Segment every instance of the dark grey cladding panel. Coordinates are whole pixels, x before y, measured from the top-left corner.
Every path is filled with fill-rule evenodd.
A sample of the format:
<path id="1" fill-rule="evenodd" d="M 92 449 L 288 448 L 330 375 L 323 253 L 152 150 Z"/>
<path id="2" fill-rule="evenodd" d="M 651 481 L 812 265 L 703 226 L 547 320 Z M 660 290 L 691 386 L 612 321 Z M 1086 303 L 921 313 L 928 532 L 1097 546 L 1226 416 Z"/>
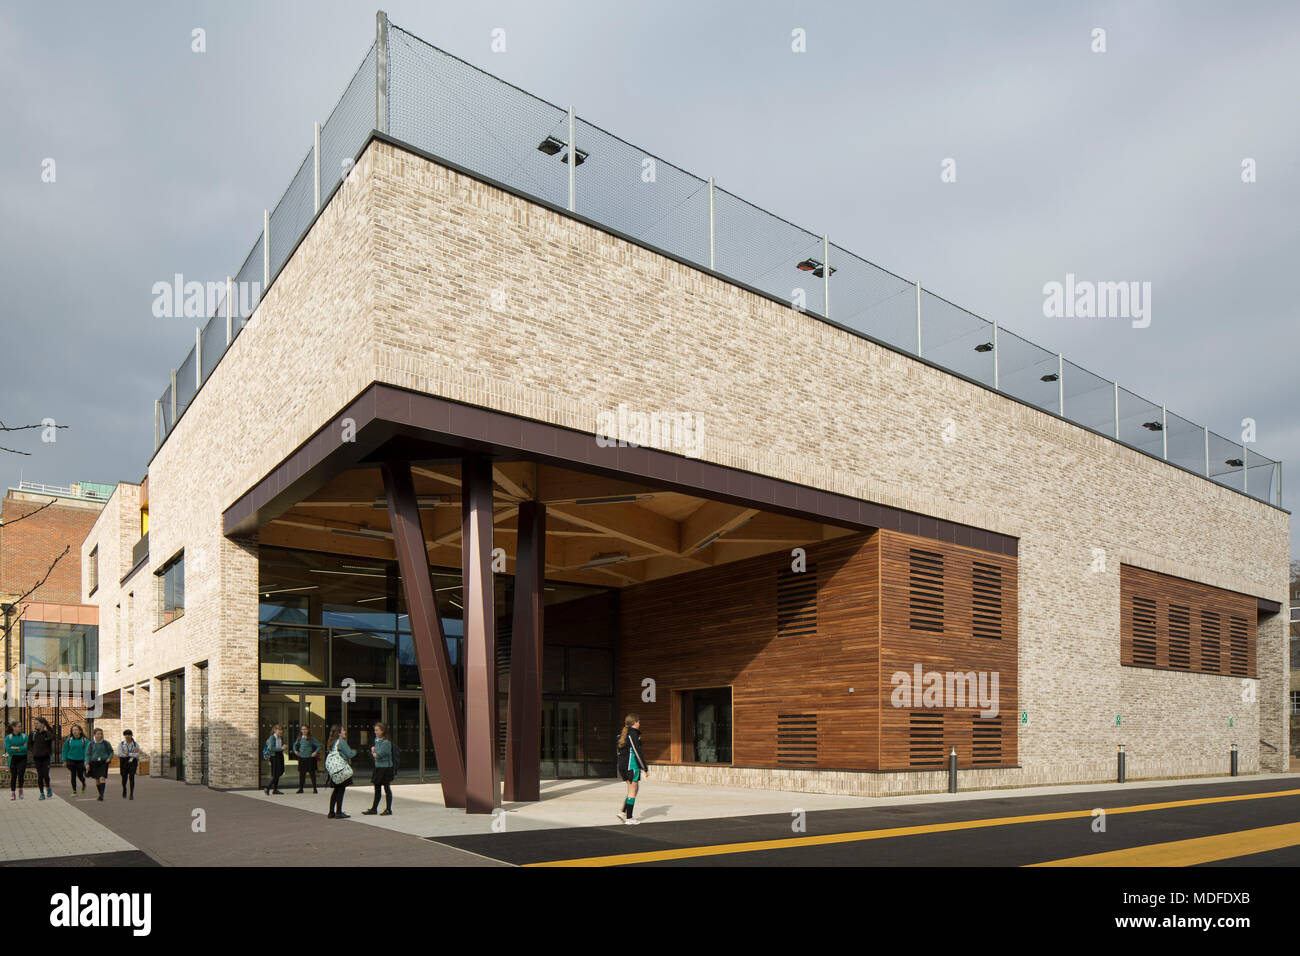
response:
<path id="1" fill-rule="evenodd" d="M 318 487 L 359 460 L 364 444 L 374 450 L 393 432 L 426 433 L 434 440 L 485 453 L 531 456 L 558 465 L 608 474 L 643 483 L 659 483 L 684 493 L 727 500 L 861 529 L 881 528 L 1013 556 L 1018 548 L 1014 538 L 878 504 L 653 449 L 599 445 L 593 435 L 377 383 L 367 389 L 230 508 L 224 515 L 227 532 L 251 520 L 291 488 Z M 356 454 L 349 454 L 343 435 L 345 419 L 353 419 L 357 435 Z"/>

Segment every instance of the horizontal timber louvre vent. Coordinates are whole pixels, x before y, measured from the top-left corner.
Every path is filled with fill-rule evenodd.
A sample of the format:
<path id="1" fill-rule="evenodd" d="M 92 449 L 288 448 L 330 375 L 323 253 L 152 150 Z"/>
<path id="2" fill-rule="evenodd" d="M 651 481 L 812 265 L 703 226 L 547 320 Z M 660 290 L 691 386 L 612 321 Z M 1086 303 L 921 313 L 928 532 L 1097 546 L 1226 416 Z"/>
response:
<path id="1" fill-rule="evenodd" d="M 1201 653 L 1202 669 L 1218 673 L 1221 667 L 1220 647 L 1221 637 L 1220 617 L 1217 613 L 1210 611 L 1202 611 L 1201 618 Z"/>
<path id="2" fill-rule="evenodd" d="M 1246 619 L 1235 616 L 1231 616 L 1229 622 L 1229 673 L 1234 676 L 1246 676 L 1248 672 L 1248 631 Z"/>
<path id="3" fill-rule="evenodd" d="M 909 767 L 943 767 L 945 758 L 943 737 L 944 729 L 944 714 L 931 711 L 909 713 L 908 745 L 909 749 Z"/>
<path id="4" fill-rule="evenodd" d="M 817 762 L 818 751 L 817 736 L 818 714 L 782 714 L 777 716 L 777 765 L 802 766 L 814 766 Z"/>
<path id="5" fill-rule="evenodd" d="M 975 561 L 972 570 L 972 636 L 994 639 L 1002 639 L 1002 572 L 1000 567 Z"/>
<path id="6" fill-rule="evenodd" d="M 909 549 L 909 604 L 911 629 L 941 633 L 944 628 L 944 560 L 942 554 L 918 549 Z"/>
<path id="7" fill-rule="evenodd" d="M 1157 625 L 1156 602 L 1150 598 L 1132 596 L 1132 650 L 1133 662 L 1140 666 L 1155 666 L 1157 662 Z"/>
<path id="8" fill-rule="evenodd" d="M 1169 629 L 1169 664 L 1171 668 L 1186 669 L 1191 668 L 1191 614 L 1189 606 L 1171 604 L 1168 609 Z"/>
<path id="9" fill-rule="evenodd" d="M 997 765 L 1002 763 L 1002 716 L 987 718 L 976 716 L 972 718 L 972 763 L 976 765 Z"/>
<path id="10" fill-rule="evenodd" d="M 777 576 L 777 637 L 814 636 L 817 630 L 817 573 L 815 564 L 809 564 L 806 571 L 780 570 Z"/>

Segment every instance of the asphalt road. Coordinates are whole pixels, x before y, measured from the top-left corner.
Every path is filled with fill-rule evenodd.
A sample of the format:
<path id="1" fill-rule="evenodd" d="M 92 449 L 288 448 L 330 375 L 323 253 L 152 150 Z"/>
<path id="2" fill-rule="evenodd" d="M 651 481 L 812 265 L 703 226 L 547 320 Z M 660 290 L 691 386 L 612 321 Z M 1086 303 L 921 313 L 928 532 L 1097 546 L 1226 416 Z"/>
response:
<path id="1" fill-rule="evenodd" d="M 591 827 L 437 838 L 433 842 L 514 865 L 767 866 L 909 866 L 936 867 L 1053 865 L 1058 866 L 1288 866 L 1300 865 L 1300 779 L 1240 782 L 970 800 L 808 812 L 802 833 L 794 830 L 790 814 L 740 817 L 621 826 L 614 822 Z M 1106 810 L 1103 828 L 1094 809 Z"/>

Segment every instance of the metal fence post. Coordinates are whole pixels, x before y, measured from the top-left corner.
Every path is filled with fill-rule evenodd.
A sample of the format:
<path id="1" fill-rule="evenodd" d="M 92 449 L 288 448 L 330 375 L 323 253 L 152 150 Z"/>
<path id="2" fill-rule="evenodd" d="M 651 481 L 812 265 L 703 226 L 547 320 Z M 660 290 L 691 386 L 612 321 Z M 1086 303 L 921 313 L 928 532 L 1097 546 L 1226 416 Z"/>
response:
<path id="1" fill-rule="evenodd" d="M 1058 411 L 1061 417 L 1064 417 L 1064 390 L 1063 367 L 1063 353 L 1058 353 Z"/>
<path id="2" fill-rule="evenodd" d="M 162 416 L 161 401 L 156 399 L 155 402 L 155 450 L 161 444 L 161 418 Z"/>
<path id="3" fill-rule="evenodd" d="M 708 183 L 708 204 L 709 226 L 709 267 L 711 271 L 715 270 L 715 183 L 714 178 L 710 177 Z"/>
<path id="4" fill-rule="evenodd" d="M 948 793 L 954 793 L 958 792 L 958 760 L 956 747 L 953 744 L 949 758 L 949 766 Z"/>
<path id="5" fill-rule="evenodd" d="M 195 332 L 196 336 L 195 355 L 196 360 L 195 365 L 195 386 L 196 392 L 201 387 L 202 381 L 202 331 L 200 327 L 196 326 Z"/>
<path id="6" fill-rule="evenodd" d="M 829 261 L 829 239 L 828 233 L 823 236 L 823 282 L 824 290 L 823 313 L 825 317 L 829 319 L 830 315 L 829 302 L 829 284 L 831 268 Z"/>
<path id="7" fill-rule="evenodd" d="M 1278 484 L 1277 493 L 1277 505 L 1280 509 L 1283 507 L 1282 467 L 1282 462 L 1278 460 L 1277 465 Z"/>
<path id="8" fill-rule="evenodd" d="M 1248 466 L 1249 468 L 1247 443 L 1243 440 L 1242 447 L 1243 453 L 1242 458 L 1243 480 L 1243 493 L 1248 494 Z"/>
<path id="9" fill-rule="evenodd" d="M 568 167 L 569 181 L 568 185 L 569 193 L 568 208 L 570 212 L 576 212 L 576 171 L 577 159 L 575 129 L 575 119 L 573 107 L 570 105 L 568 113 L 568 146 L 569 160 Z"/>
<path id="10" fill-rule="evenodd" d="M 1204 454 L 1205 474 L 1208 479 L 1211 476 L 1209 450 L 1209 437 L 1208 426 L 1203 426 L 1204 436 Z"/>
<path id="11" fill-rule="evenodd" d="M 1120 439 L 1120 423 L 1119 400 L 1119 387 L 1117 382 L 1113 382 L 1114 396 L 1114 429 L 1116 441 Z"/>
<path id="12" fill-rule="evenodd" d="M 998 342 L 998 323 L 996 319 L 993 322 L 993 336 L 992 340 L 993 352 L 993 386 L 995 390 L 1000 390 L 999 373 Z"/>
<path id="13" fill-rule="evenodd" d="M 922 357 L 922 331 L 921 308 L 921 284 L 916 280 L 915 285 L 916 309 L 916 334 L 917 348 L 916 353 L 918 357 Z"/>
<path id="14" fill-rule="evenodd" d="M 376 100 L 375 129 L 381 133 L 388 134 L 388 70 L 389 62 L 388 39 L 388 19 L 385 11 L 379 10 L 376 14 Z"/>
<path id="15" fill-rule="evenodd" d="M 1168 460 L 1167 421 L 1167 413 L 1166 406 L 1161 404 L 1161 423 L 1162 445 L 1162 456 L 1164 460 Z"/>
<path id="16" fill-rule="evenodd" d="M 313 161 L 314 171 L 314 211 L 318 213 L 321 205 L 320 151 L 320 137 L 321 129 L 320 122 L 315 122 L 314 127 Z"/>
<path id="17" fill-rule="evenodd" d="M 270 247 L 269 210 L 264 210 L 263 247 L 263 264 L 264 280 L 262 290 L 263 296 L 270 284 Z"/>
<path id="18" fill-rule="evenodd" d="M 170 400 L 171 408 L 171 421 L 174 426 L 177 415 L 177 394 L 176 369 L 172 369 L 170 378 L 171 382 Z"/>
<path id="19" fill-rule="evenodd" d="M 232 297 L 233 295 L 233 278 L 227 275 L 226 316 L 226 345 L 229 346 L 233 340 L 233 318 L 234 310 Z"/>

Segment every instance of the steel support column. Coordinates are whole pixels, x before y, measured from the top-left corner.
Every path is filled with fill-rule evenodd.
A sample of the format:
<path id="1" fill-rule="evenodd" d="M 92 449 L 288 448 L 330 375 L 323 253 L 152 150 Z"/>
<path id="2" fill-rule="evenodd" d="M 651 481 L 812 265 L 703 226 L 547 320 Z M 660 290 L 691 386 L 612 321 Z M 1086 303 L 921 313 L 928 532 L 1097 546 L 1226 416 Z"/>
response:
<path id="1" fill-rule="evenodd" d="M 436 605 L 419 511 L 409 464 L 405 462 L 388 462 L 381 467 L 390 518 L 428 722 L 433 742 L 446 807 L 466 807 L 465 763 L 461 724 L 453 676 L 444 633 Z"/>
<path id="2" fill-rule="evenodd" d="M 495 614 L 494 583 L 492 571 L 493 481 L 491 462 L 485 458 L 470 456 L 462 460 L 462 581 L 464 598 L 466 807 L 468 813 L 490 813 L 499 805 L 500 793 L 496 746 Z"/>
<path id="3" fill-rule="evenodd" d="M 540 725 L 543 640 L 545 545 L 545 506 L 540 502 L 526 501 L 519 506 L 508 706 L 504 800 L 509 801 L 536 801 L 540 799 Z"/>

